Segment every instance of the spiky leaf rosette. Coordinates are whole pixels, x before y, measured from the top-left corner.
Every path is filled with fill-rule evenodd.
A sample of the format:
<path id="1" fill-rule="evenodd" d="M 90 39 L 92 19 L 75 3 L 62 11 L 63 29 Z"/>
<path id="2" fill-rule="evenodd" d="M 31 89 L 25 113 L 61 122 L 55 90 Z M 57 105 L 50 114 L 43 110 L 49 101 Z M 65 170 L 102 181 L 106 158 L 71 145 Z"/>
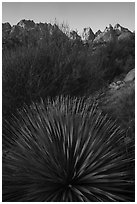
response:
<path id="1" fill-rule="evenodd" d="M 19 118 L 14 118 L 10 127 L 16 139 L 11 144 L 15 146 L 10 151 L 7 156 L 3 158 L 3 201 L 12 202 L 31 202 L 60 201 L 64 202 L 87 201 L 91 202 L 106 201 L 134 201 L 134 183 L 132 178 L 131 180 L 132 168 L 129 172 L 129 166 L 133 163 L 132 158 L 127 157 L 126 149 L 123 144 L 124 138 L 124 133 L 116 124 L 109 120 L 93 107 L 85 114 L 81 114 L 82 110 L 76 113 L 67 111 L 57 108 L 52 101 L 48 108 L 44 107 L 44 104 L 34 104 L 30 107 L 26 107 L 19 113 Z"/>
<path id="2" fill-rule="evenodd" d="M 62 113 L 66 114 L 70 114 L 70 113 L 74 115 L 75 114 L 79 114 L 83 116 L 89 114 L 89 112 L 92 112 L 92 115 L 95 110 L 97 111 L 97 105 L 98 107 L 97 101 L 91 98 L 87 98 L 87 99 L 83 97 L 82 98 L 66 96 L 65 97 L 61 95 L 62 96 L 58 96 L 53 100 L 50 98 L 44 102 L 45 103 L 46 101 L 47 109 L 47 110 L 51 108 L 52 109 L 60 110 Z M 42 99 L 41 102 L 43 105 L 43 101 Z"/>

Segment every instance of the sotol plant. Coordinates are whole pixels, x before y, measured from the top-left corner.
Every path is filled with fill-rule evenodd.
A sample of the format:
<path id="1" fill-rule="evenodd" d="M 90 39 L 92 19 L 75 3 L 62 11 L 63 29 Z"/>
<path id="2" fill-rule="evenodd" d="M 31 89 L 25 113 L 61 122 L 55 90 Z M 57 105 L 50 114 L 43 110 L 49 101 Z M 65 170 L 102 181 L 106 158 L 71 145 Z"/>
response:
<path id="1" fill-rule="evenodd" d="M 60 201 L 64 202 L 75 201 L 103 202 L 108 201 L 134 201 L 134 182 L 132 176 L 132 168 L 133 159 L 127 156 L 126 149 L 124 145 L 124 132 L 114 123 L 93 106 L 88 105 L 84 100 L 67 98 L 60 97 L 53 101 L 49 101 L 46 107 L 44 103 L 38 104 L 34 104 L 29 107 L 25 107 L 19 114 L 18 118 L 14 118 L 7 128 L 10 126 L 10 130 L 16 139 L 9 140 L 12 145 L 10 151 L 3 159 L 3 201 L 33 202 L 56 201 Z"/>

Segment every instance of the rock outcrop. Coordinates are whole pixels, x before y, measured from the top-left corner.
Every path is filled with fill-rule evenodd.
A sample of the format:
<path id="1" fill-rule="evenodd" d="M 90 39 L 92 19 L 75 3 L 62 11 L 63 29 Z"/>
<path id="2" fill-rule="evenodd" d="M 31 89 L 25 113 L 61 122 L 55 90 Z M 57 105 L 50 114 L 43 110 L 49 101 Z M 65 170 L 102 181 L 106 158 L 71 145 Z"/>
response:
<path id="1" fill-rule="evenodd" d="M 121 34 L 121 32 L 130 32 L 131 33 L 128 29 L 123 27 L 119 24 L 117 24 L 114 26 L 114 30 L 118 33 L 116 34 Z"/>
<path id="2" fill-rule="evenodd" d="M 35 26 L 35 25 L 34 21 L 30 20 L 26 20 L 24 19 L 22 20 L 16 25 L 20 27 L 28 30 L 34 28 Z"/>
<path id="3" fill-rule="evenodd" d="M 11 48 L 17 45 L 17 46 L 25 44 L 26 46 L 29 42 L 29 44 L 35 44 L 35 45 L 39 44 L 39 41 L 48 36 L 52 36 L 53 32 L 54 33 L 58 35 L 62 35 L 63 38 L 64 36 L 67 38 L 68 38 L 59 28 L 56 24 L 52 25 L 49 23 L 36 23 L 35 25 L 34 21 L 28 20 L 23 19 L 16 25 L 11 26 L 9 23 L 6 23 L 2 24 L 2 38 L 3 48 Z"/>
<path id="4" fill-rule="evenodd" d="M 103 32 L 98 35 L 97 36 L 94 40 L 94 43 L 100 43 L 114 41 L 116 37 L 112 26 L 110 23 L 109 26 L 105 28 L 104 32 Z"/>
<path id="5" fill-rule="evenodd" d="M 135 80 L 135 69 L 133 69 L 129 71 L 124 79 L 125 82 L 130 82 Z"/>
<path id="6" fill-rule="evenodd" d="M 95 34 L 95 38 L 96 37 L 103 32 L 100 31 L 102 30 L 98 30 Z"/>
<path id="7" fill-rule="evenodd" d="M 76 31 L 71 31 L 70 34 L 70 39 L 73 40 L 80 40 L 81 38 Z"/>
<path id="8" fill-rule="evenodd" d="M 118 90 L 119 89 L 129 83 L 129 84 L 132 83 L 134 84 L 135 76 L 135 69 L 131 69 L 122 80 L 114 81 L 109 85 L 109 89 L 112 91 Z"/>
<path id="9" fill-rule="evenodd" d="M 9 45 L 10 43 L 11 47 L 16 43 L 19 45 L 21 41 L 21 44 L 26 43 L 32 41 L 31 39 L 32 37 L 33 41 L 41 40 L 45 37 L 48 36 L 52 36 L 54 32 L 58 35 L 61 35 L 66 37 L 73 41 L 76 40 L 82 40 L 84 44 L 85 43 L 91 44 L 96 47 L 96 45 L 100 45 L 100 43 L 103 47 L 107 42 L 112 42 L 128 39 L 133 33 L 128 30 L 128 29 L 121 26 L 122 25 L 116 24 L 113 29 L 112 24 L 109 24 L 108 28 L 107 26 L 103 32 L 102 33 L 99 29 L 94 35 L 94 33 L 90 27 L 84 29 L 81 37 L 76 31 L 71 31 L 68 36 L 61 30 L 59 28 L 56 24 L 52 25 L 49 23 L 36 23 L 35 25 L 35 22 L 31 20 L 27 20 L 23 19 L 16 25 L 11 26 L 9 23 L 3 23 L 2 26 L 2 33 L 3 47 L 10 47 Z"/>
<path id="10" fill-rule="evenodd" d="M 90 27 L 86 28 L 84 28 L 84 30 L 82 34 L 82 40 L 85 41 L 93 41 L 95 37 L 95 35 Z"/>
<path id="11" fill-rule="evenodd" d="M 128 29 L 121 26 L 120 24 L 116 24 L 114 27 L 114 29 L 110 23 L 109 26 L 105 28 L 106 29 L 102 32 L 99 32 L 95 34 L 95 38 L 93 42 L 96 43 L 101 43 L 113 41 L 126 39 L 130 37 L 132 33 L 132 32 L 128 30 Z"/>
<path id="12" fill-rule="evenodd" d="M 118 38 L 118 40 L 120 40 L 127 39 L 131 36 L 132 32 L 128 30 L 129 29 L 123 27 L 118 24 L 117 23 L 114 27 L 115 32 Z"/>
<path id="13" fill-rule="evenodd" d="M 113 82 L 109 85 L 109 89 L 113 90 L 117 90 L 124 86 L 125 84 L 125 82 L 123 81 L 115 81 L 117 82 Z"/>

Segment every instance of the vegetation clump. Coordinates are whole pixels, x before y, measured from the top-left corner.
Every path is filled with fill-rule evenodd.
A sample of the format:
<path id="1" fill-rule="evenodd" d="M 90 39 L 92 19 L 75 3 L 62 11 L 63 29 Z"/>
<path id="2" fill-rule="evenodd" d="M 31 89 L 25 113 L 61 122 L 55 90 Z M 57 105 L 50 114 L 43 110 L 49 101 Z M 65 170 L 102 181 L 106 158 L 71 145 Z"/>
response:
<path id="1" fill-rule="evenodd" d="M 124 144 L 124 132 L 113 122 L 101 113 L 93 104 L 88 111 L 83 110 L 83 108 L 88 106 L 78 99 L 73 100 L 66 99 L 62 99 L 62 104 L 61 105 L 56 101 L 48 101 L 49 105 L 45 107 L 44 103 L 38 104 L 34 104 L 30 107 L 26 107 L 19 112 L 18 118 L 14 118 L 9 126 L 12 126 L 12 132 L 16 139 L 13 139 L 10 151 L 3 159 L 3 201 L 12 202 L 46 202 L 44 201 L 70 202 L 89 201 L 87 202 L 124 201 L 134 201 L 134 181 L 132 177 L 133 173 L 133 158 L 128 155 Z M 75 103 L 79 104 L 79 108 L 75 111 Z M 64 101 L 68 102 L 65 105 Z"/>

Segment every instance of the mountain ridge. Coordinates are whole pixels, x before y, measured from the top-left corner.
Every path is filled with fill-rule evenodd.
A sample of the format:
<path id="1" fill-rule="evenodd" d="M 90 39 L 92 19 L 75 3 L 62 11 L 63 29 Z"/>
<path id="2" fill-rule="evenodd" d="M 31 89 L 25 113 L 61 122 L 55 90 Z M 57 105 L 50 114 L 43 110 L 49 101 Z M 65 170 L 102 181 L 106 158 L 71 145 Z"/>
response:
<path id="1" fill-rule="evenodd" d="M 84 42 L 82 43 L 88 43 L 97 44 L 115 41 L 118 40 L 123 40 L 129 38 L 133 33 L 127 28 L 125 28 L 118 23 L 113 27 L 110 23 L 109 26 L 105 28 L 103 32 L 100 30 L 94 33 L 92 29 L 88 27 L 83 28 L 83 32 L 80 36 L 77 31 L 72 30 L 68 32 L 68 36 L 64 33 L 63 32 L 58 25 L 54 24 L 53 25 L 49 23 L 36 23 L 32 20 L 28 20 L 22 19 L 15 25 L 11 26 L 10 23 L 6 22 L 7 23 L 2 23 L 2 33 L 3 45 L 8 44 L 7 40 L 11 42 L 15 37 L 20 43 L 22 40 L 22 38 L 29 38 L 28 36 L 33 34 L 37 35 L 37 38 L 41 39 L 45 36 L 48 35 L 52 35 L 55 30 L 59 32 L 60 34 L 64 35 L 64 34 L 71 40 L 80 40 Z"/>

